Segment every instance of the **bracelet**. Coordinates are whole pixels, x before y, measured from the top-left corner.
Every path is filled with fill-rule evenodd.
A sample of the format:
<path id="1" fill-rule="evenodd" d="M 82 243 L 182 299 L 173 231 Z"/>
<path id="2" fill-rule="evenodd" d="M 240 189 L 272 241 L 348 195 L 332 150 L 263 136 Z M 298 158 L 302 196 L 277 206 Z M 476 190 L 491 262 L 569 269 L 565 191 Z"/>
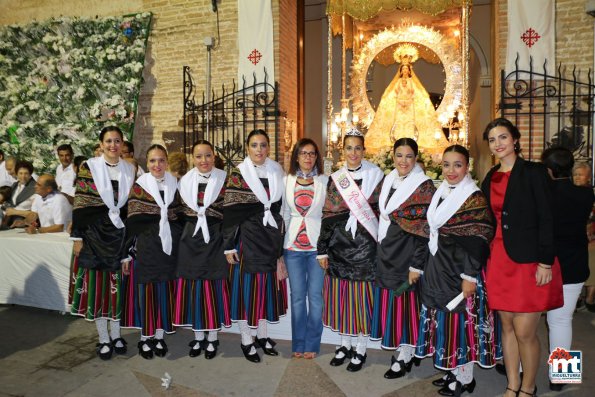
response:
<path id="1" fill-rule="evenodd" d="M 538 266 L 546 270 L 551 270 L 551 266 L 545 266 L 540 263 L 538 263 Z"/>

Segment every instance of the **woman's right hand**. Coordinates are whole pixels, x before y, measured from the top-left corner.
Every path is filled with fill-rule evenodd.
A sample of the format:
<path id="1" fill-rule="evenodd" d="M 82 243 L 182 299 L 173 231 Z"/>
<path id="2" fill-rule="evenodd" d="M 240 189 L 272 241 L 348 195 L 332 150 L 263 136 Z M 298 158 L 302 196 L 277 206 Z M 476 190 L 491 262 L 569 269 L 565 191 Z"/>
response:
<path id="1" fill-rule="evenodd" d="M 235 253 L 230 253 L 226 254 L 226 258 L 228 263 L 231 265 L 232 265 L 239 262 L 239 257 L 236 251 Z"/>
<path id="2" fill-rule="evenodd" d="M 83 247 L 83 241 L 81 240 L 75 240 L 74 243 L 73 247 L 74 253 L 75 256 L 78 257 Z"/>
<path id="3" fill-rule="evenodd" d="M 412 285 L 416 283 L 419 279 L 421 275 L 421 274 L 417 272 L 409 271 L 408 280 L 410 285 Z"/>
<path id="4" fill-rule="evenodd" d="M 125 260 L 127 261 L 122 262 L 122 271 L 123 275 L 130 275 L 130 267 L 131 261 L 129 260 Z"/>
<path id="5" fill-rule="evenodd" d="M 318 259 L 320 267 L 324 270 L 326 270 L 328 267 L 328 258 L 326 257 L 324 258 L 322 258 Z"/>

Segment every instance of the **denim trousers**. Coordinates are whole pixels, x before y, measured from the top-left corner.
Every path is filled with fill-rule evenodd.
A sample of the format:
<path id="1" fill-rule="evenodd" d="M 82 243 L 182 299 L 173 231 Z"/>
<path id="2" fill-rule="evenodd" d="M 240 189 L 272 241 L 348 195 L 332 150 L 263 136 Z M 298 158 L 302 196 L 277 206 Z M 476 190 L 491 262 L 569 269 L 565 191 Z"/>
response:
<path id="1" fill-rule="evenodd" d="M 319 353 L 321 337 L 323 328 L 322 319 L 322 293 L 324 277 L 324 272 L 316 259 L 317 251 L 300 251 L 284 250 L 284 259 L 289 276 L 291 298 L 292 352 L 312 352 Z"/>

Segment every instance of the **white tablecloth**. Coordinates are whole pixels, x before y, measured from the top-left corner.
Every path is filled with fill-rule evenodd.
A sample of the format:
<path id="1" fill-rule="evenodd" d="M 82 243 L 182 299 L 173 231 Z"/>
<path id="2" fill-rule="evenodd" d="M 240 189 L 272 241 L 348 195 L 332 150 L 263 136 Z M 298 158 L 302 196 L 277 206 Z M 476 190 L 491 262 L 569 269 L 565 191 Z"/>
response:
<path id="1" fill-rule="evenodd" d="M 67 233 L 54 233 L 30 235 L 21 230 L 0 231 L 0 304 L 16 304 L 60 311 L 67 311 L 70 266 L 73 243 L 69 241 Z"/>

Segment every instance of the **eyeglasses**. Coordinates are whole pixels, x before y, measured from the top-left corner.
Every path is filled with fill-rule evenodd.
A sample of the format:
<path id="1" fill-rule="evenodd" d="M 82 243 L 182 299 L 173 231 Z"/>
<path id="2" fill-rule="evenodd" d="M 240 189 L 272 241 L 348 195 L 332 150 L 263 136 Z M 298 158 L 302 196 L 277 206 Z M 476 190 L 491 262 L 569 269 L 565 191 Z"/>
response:
<path id="1" fill-rule="evenodd" d="M 316 152 L 311 152 L 301 151 L 298 153 L 300 157 L 306 157 L 315 158 L 317 156 Z"/>

